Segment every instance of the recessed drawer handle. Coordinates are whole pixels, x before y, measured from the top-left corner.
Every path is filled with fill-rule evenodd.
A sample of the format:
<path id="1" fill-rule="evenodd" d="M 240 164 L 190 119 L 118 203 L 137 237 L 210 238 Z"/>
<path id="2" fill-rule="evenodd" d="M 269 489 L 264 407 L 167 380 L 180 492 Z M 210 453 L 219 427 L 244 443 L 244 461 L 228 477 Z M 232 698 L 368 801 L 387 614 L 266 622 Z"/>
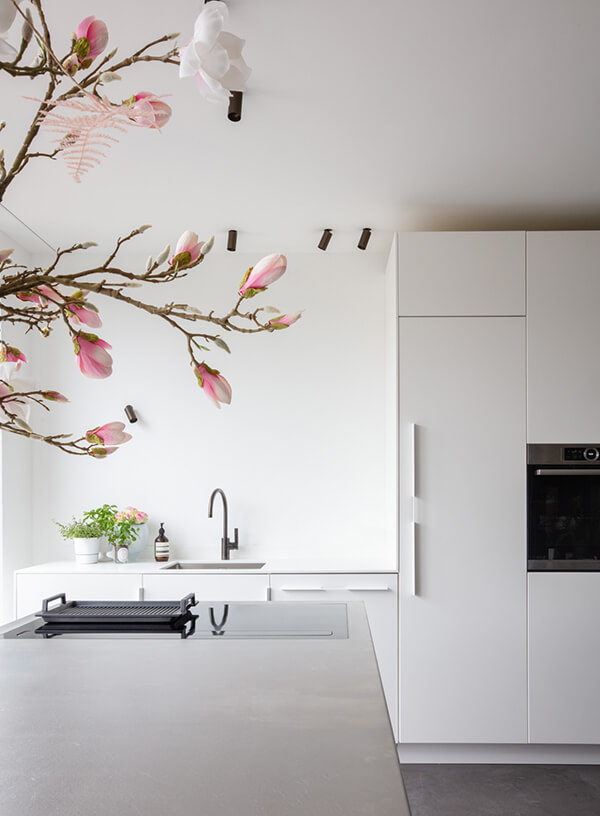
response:
<path id="1" fill-rule="evenodd" d="M 282 587 L 280 591 L 289 592 L 309 592 L 322 591 L 326 591 L 325 587 Z"/>
<path id="2" fill-rule="evenodd" d="M 391 591 L 391 587 L 347 587 L 345 591 L 354 592 L 384 592 Z"/>

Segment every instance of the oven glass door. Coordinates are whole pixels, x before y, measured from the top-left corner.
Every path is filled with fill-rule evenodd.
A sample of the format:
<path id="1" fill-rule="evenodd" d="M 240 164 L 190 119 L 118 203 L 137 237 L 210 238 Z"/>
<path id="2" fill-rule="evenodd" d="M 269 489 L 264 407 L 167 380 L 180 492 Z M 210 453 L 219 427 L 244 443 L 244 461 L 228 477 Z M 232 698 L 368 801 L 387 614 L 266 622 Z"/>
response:
<path id="1" fill-rule="evenodd" d="M 528 570 L 600 570 L 600 468 L 554 467 L 537 466 L 528 466 Z"/>

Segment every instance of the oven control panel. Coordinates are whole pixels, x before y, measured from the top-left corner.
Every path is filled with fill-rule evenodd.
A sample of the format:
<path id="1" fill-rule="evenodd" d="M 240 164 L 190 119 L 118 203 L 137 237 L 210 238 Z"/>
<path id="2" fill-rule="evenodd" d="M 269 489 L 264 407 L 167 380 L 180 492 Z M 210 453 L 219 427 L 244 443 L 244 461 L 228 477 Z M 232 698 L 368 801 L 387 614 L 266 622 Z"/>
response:
<path id="1" fill-rule="evenodd" d="M 563 450 L 563 460 L 566 462 L 595 462 L 600 461 L 600 449 L 597 447 L 592 447 L 579 446 L 575 447 L 565 447 Z"/>

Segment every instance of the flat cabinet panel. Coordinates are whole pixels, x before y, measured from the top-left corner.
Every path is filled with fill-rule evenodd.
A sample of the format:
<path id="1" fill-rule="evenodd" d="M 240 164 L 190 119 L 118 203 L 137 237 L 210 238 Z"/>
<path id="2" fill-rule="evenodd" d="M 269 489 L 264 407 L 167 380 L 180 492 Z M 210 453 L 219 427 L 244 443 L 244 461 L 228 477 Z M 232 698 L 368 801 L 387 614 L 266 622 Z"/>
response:
<path id="1" fill-rule="evenodd" d="M 16 616 L 21 617 L 41 610 L 42 600 L 53 595 L 64 592 L 69 600 L 138 600 L 141 583 L 141 576 L 132 574 L 124 575 L 113 574 L 102 576 L 87 574 L 82 575 L 55 573 L 57 574 L 16 574 Z"/>
<path id="2" fill-rule="evenodd" d="M 600 707 L 598 703 L 600 666 L 600 575 L 589 573 L 536 574 L 531 572 L 528 577 L 529 635 L 529 742 L 534 743 L 557 744 L 600 744 Z"/>
<path id="3" fill-rule="evenodd" d="M 417 233 L 400 233 L 399 238 L 399 302 L 400 316 L 525 315 L 525 232 L 422 232 Z"/>
<path id="4" fill-rule="evenodd" d="M 526 596 L 525 489 L 525 318 L 401 318 L 399 338 L 400 459 L 400 740 L 409 743 L 521 743 L 526 741 Z"/>
<path id="5" fill-rule="evenodd" d="M 363 601 L 366 609 L 381 679 L 394 736 L 398 741 L 398 674 L 397 661 L 398 639 L 397 576 L 392 574 L 273 574 L 271 578 L 272 601 L 303 601 L 332 602 Z"/>
<path id="6" fill-rule="evenodd" d="M 528 233 L 527 250 L 528 348 L 528 441 L 534 443 L 591 443 L 600 441 L 600 379 L 597 375 L 598 353 L 600 346 L 600 232 L 558 232 Z"/>
<path id="7" fill-rule="evenodd" d="M 188 574 L 154 575 L 143 574 L 144 600 L 156 600 L 182 598 L 191 592 L 195 592 L 197 600 L 208 601 L 267 601 L 269 582 L 269 575 L 210 575 Z"/>

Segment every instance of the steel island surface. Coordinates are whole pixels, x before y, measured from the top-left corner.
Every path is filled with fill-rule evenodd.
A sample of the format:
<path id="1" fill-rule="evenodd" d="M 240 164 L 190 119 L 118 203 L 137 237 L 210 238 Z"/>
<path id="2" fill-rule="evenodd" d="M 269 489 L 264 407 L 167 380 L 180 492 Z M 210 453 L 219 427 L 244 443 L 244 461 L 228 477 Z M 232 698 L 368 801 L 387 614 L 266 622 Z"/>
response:
<path id="1" fill-rule="evenodd" d="M 303 638 L 249 639 L 73 639 L 23 640 L 0 637 L 0 813 L 4 816 L 100 816 L 113 811 L 122 816 L 239 816 L 295 816 L 410 816 L 363 603 L 348 603 L 348 637 L 330 640 Z M 14 624 L 0 628 L 0 635 L 6 635 Z"/>

